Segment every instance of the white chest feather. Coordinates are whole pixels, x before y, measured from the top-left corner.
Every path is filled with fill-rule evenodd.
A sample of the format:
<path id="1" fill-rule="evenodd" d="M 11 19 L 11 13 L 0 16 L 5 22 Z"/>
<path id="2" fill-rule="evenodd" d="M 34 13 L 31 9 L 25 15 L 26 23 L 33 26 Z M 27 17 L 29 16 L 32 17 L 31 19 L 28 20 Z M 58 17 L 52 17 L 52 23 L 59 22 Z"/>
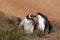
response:
<path id="1" fill-rule="evenodd" d="M 44 18 L 39 15 L 37 16 L 38 18 L 38 29 L 42 30 L 43 32 L 45 27 L 44 22 Z"/>
<path id="2" fill-rule="evenodd" d="M 31 31 L 32 33 L 34 28 L 33 21 L 31 20 L 27 20 L 25 17 L 24 24 L 24 28 L 25 32 L 30 33 Z"/>

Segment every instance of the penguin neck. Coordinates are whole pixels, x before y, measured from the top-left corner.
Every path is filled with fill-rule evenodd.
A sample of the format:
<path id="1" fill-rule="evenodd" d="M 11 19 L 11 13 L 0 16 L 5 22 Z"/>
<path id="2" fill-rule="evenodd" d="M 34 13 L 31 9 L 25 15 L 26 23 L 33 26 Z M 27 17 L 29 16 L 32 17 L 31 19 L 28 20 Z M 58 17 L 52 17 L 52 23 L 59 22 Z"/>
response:
<path id="1" fill-rule="evenodd" d="M 41 21 L 39 22 L 44 21 L 44 18 L 40 15 L 38 15 L 38 21 Z"/>
<path id="2" fill-rule="evenodd" d="M 38 19 L 42 19 L 44 18 L 40 15 L 38 15 Z"/>
<path id="3" fill-rule="evenodd" d="M 25 21 L 27 21 L 25 22 L 32 21 L 30 20 L 25 17 Z"/>

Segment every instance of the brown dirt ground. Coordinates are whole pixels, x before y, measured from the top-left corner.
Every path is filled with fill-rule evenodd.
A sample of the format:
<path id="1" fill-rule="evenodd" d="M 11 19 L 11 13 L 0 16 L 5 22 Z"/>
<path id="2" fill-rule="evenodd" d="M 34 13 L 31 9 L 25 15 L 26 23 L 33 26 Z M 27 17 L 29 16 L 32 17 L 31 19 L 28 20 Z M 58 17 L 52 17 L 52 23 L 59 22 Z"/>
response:
<path id="1" fill-rule="evenodd" d="M 53 19 L 60 20 L 59 18 L 60 16 L 60 0 L 56 1 L 58 0 L 0 0 L 0 11 L 1 11 L 8 15 L 13 16 L 21 17 L 22 19 L 29 13 L 36 14 L 36 12 L 41 12 L 46 15 L 49 19 Z"/>

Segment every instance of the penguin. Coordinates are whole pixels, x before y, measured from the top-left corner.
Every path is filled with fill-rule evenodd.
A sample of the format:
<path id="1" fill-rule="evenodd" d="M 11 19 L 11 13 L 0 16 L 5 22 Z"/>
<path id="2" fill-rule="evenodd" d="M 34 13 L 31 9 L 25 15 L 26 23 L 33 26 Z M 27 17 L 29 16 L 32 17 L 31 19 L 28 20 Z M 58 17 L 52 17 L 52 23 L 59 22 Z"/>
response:
<path id="1" fill-rule="evenodd" d="M 33 18 L 36 16 L 29 14 L 28 14 L 20 24 L 21 25 L 23 25 L 23 29 L 25 34 L 28 33 L 33 33 L 34 28 L 34 24 L 35 22 Z"/>
<path id="2" fill-rule="evenodd" d="M 49 33 L 50 35 L 52 28 L 52 26 L 50 22 L 46 16 L 39 12 L 38 12 L 36 16 L 38 21 L 38 28 L 39 30 L 44 32 L 45 33 Z"/>

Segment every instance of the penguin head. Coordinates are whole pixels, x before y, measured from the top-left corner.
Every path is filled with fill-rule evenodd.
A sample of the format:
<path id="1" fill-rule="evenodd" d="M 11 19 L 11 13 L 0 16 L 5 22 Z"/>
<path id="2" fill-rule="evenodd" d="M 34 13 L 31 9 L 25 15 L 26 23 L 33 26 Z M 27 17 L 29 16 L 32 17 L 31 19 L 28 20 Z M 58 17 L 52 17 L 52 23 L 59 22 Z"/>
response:
<path id="1" fill-rule="evenodd" d="M 33 14 L 29 14 L 25 17 L 28 19 L 32 19 L 36 17 L 37 16 L 31 15 Z"/>
<path id="2" fill-rule="evenodd" d="M 38 17 L 38 15 L 42 17 L 44 17 L 44 15 L 42 13 L 38 12 L 37 11 L 36 17 Z"/>

